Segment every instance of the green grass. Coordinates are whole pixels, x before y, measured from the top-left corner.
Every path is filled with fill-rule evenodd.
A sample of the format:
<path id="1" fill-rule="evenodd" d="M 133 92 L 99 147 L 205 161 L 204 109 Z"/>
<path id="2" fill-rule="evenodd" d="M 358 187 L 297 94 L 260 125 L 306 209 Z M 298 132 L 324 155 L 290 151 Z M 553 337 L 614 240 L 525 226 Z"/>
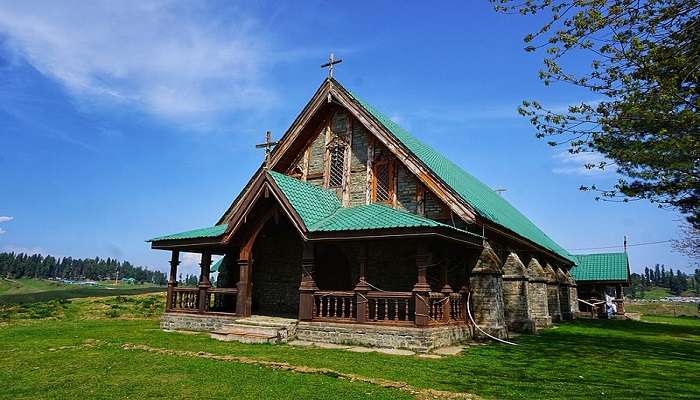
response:
<path id="1" fill-rule="evenodd" d="M 101 282 L 95 286 L 84 286 L 64 284 L 60 282 L 40 279 L 20 279 L 14 280 L 0 279 L 0 304 L 24 304 L 85 297 L 97 297 L 123 295 L 130 295 L 165 291 L 165 287 L 148 284 L 141 285 L 113 284 L 109 282 Z"/>
<path id="2" fill-rule="evenodd" d="M 670 296 L 672 296 L 668 288 L 654 287 L 644 291 L 644 295 L 643 299 L 651 300 L 658 299 Z M 640 294 L 641 296 L 641 291 Z"/>
<path id="3" fill-rule="evenodd" d="M 628 302 L 624 305 L 627 312 L 638 313 L 650 316 L 685 316 L 700 317 L 700 313 L 698 311 L 698 307 L 696 303 L 664 302 L 656 302 L 652 303 L 646 302 Z"/>
<path id="4" fill-rule="evenodd" d="M 61 311 L 44 319 L 36 319 L 11 311 L 7 322 L 0 324 L 0 398 L 150 398 L 154 397 L 199 398 L 229 397 L 240 398 L 405 398 L 409 393 L 322 375 L 273 370 L 265 367 L 178 355 L 162 355 L 120 348 L 125 343 L 146 345 L 155 348 L 251 357 L 256 360 L 279 361 L 301 366 L 329 368 L 339 372 L 406 382 L 416 387 L 471 393 L 486 398 L 511 399 L 526 398 L 549 399 L 667 399 L 700 398 L 700 383 L 697 362 L 700 357 L 700 318 L 644 317 L 642 322 L 630 321 L 584 320 L 563 324 L 534 336 L 524 335 L 517 338 L 518 347 L 497 344 L 469 347 L 462 355 L 437 359 L 292 347 L 284 345 L 252 345 L 214 341 L 204 334 L 165 333 L 159 329 L 157 317 L 163 296 L 144 295 L 126 299 L 109 298 L 82 299 L 60 304 Z M 119 315 L 108 315 L 115 305 L 119 306 Z"/>

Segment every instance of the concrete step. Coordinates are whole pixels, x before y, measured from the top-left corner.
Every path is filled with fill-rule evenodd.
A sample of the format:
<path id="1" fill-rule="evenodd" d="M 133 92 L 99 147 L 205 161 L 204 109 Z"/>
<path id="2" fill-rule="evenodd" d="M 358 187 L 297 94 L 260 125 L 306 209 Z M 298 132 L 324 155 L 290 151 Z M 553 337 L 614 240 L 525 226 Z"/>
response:
<path id="1" fill-rule="evenodd" d="M 254 344 L 272 344 L 279 343 L 279 339 L 276 335 L 272 336 L 268 335 L 245 332 L 230 332 L 214 331 L 210 333 L 210 338 L 222 341 L 236 341 L 241 343 Z"/>

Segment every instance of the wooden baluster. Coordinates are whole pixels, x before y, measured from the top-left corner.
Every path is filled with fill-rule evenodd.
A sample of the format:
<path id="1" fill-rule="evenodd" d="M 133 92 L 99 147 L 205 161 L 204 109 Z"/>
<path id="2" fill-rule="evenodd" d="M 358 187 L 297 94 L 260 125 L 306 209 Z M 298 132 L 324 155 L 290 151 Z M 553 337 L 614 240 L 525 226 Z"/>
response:
<path id="1" fill-rule="evenodd" d="M 349 298 L 349 311 L 348 318 L 353 318 L 353 311 L 354 301 L 354 297 L 350 297 L 352 298 Z"/>
<path id="2" fill-rule="evenodd" d="M 384 299 L 384 320 L 388 320 L 390 318 L 389 313 L 389 301 L 388 299 Z"/>
<path id="3" fill-rule="evenodd" d="M 394 315 L 394 320 L 399 320 L 399 300 L 395 299 L 394 302 L 394 308 L 395 306 Z"/>
<path id="4" fill-rule="evenodd" d="M 378 318 L 379 304 L 379 300 L 377 299 L 373 299 L 374 309 L 374 321 L 377 322 Z"/>
<path id="5" fill-rule="evenodd" d="M 328 317 L 329 315 L 329 310 L 330 304 L 329 299 L 328 297 L 324 297 L 325 303 L 325 315 L 323 316 Z"/>
<path id="6" fill-rule="evenodd" d="M 342 297 L 340 299 L 341 303 L 340 318 L 345 318 L 345 307 L 347 299 L 348 298 Z"/>
<path id="7" fill-rule="evenodd" d="M 405 299 L 404 300 L 404 320 L 409 320 L 409 301 Z"/>

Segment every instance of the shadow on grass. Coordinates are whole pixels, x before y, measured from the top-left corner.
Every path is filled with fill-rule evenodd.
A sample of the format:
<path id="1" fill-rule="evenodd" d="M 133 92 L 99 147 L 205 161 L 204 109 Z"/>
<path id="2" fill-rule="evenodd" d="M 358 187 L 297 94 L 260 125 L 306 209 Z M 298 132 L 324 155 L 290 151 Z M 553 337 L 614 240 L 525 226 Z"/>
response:
<path id="1" fill-rule="evenodd" d="M 62 300 L 75 298 L 94 297 L 101 297 L 123 295 L 135 295 L 148 293 L 165 292 L 165 287 L 149 287 L 145 288 L 113 289 L 78 288 L 61 290 L 52 290 L 41 292 L 10 295 L 0 295 L 0 304 L 24 304 L 40 302 L 44 302 L 52 300 Z"/>

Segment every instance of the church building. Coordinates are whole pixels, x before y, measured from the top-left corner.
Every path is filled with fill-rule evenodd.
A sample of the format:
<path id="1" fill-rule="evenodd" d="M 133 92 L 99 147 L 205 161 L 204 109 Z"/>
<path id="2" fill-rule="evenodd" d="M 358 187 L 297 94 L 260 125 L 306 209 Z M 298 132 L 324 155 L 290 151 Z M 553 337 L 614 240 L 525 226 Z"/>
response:
<path id="1" fill-rule="evenodd" d="M 217 339 L 253 342 L 282 342 L 294 337 L 301 340 L 401 348 L 423 351 L 482 336 L 507 338 L 509 332 L 533 332 L 554 322 L 572 319 L 577 311 L 576 283 L 569 272 L 577 260 L 492 189 L 425 144 L 330 77 L 325 79 L 284 135 L 274 144 L 268 136 L 266 160 L 213 226 L 149 239 L 152 248 L 172 252 L 166 309 L 161 322 L 162 328 L 208 331 Z M 175 277 L 182 252 L 201 254 L 201 272 L 198 288 L 179 287 Z M 224 256 L 215 267 L 219 272 L 215 288 L 211 283 L 212 255 Z"/>

